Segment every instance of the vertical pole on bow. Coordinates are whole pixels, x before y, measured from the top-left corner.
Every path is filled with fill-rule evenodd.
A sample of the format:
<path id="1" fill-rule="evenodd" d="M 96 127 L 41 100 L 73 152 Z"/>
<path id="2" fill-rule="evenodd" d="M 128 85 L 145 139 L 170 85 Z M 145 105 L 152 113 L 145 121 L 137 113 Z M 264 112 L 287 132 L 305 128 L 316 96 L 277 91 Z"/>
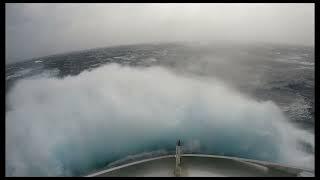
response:
<path id="1" fill-rule="evenodd" d="M 181 142 L 182 141 L 178 140 L 176 146 L 176 156 L 175 154 L 176 159 L 176 163 L 175 170 L 174 172 L 175 176 L 181 176 L 181 169 L 180 165 L 181 161 Z"/>

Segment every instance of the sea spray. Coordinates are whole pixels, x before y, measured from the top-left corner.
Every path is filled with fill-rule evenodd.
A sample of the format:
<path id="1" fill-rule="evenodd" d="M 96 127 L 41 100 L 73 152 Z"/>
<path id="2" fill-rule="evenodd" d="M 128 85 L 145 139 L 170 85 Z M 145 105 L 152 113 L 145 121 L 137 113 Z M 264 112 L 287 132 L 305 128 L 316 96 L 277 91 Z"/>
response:
<path id="1" fill-rule="evenodd" d="M 299 141 L 307 142 L 313 146 L 313 135 L 294 127 L 286 118 L 279 108 L 271 101 L 259 102 L 241 94 L 217 79 L 204 80 L 180 76 L 160 67 L 141 68 L 125 67 L 115 64 L 111 64 L 74 76 L 69 76 L 62 79 L 51 77 L 39 77 L 20 80 L 7 96 L 11 109 L 6 114 L 6 176 L 71 176 L 84 174 L 112 162 L 130 155 L 159 150 L 174 150 L 175 142 L 180 137 L 195 153 L 226 155 L 291 164 L 303 167 L 313 168 L 314 156 L 306 153 L 299 146 Z"/>

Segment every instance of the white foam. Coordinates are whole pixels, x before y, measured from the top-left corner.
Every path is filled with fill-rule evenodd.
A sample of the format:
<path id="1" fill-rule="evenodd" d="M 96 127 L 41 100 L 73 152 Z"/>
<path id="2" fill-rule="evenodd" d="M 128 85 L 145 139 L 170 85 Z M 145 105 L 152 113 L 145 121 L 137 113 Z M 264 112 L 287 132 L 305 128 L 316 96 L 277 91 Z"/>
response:
<path id="1" fill-rule="evenodd" d="M 8 95 L 8 100 L 12 109 L 6 113 L 6 176 L 53 176 L 60 175 L 67 176 L 75 173 L 91 171 L 100 163 L 105 163 L 108 159 L 116 157 L 124 157 L 132 153 L 167 148 L 162 143 L 171 144 L 174 149 L 176 139 L 180 138 L 189 145 L 190 149 L 197 150 L 204 148 L 210 152 L 229 153 L 250 158 L 258 158 L 276 160 L 286 163 L 301 166 L 313 167 L 314 160 L 313 155 L 309 155 L 301 151 L 298 144 L 300 140 L 306 141 L 314 145 L 314 136 L 291 125 L 276 105 L 271 102 L 257 102 L 231 89 L 222 82 L 213 79 L 205 81 L 178 76 L 163 68 L 155 67 L 142 69 L 126 67 L 122 67 L 118 65 L 107 65 L 90 71 L 61 79 L 43 77 L 20 80 Z"/>

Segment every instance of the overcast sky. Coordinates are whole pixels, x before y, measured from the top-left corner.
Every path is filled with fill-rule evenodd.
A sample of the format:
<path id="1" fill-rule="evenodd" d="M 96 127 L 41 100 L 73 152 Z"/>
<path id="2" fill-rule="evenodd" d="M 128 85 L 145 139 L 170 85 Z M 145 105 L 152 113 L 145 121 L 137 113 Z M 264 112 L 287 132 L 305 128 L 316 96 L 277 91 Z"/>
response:
<path id="1" fill-rule="evenodd" d="M 219 40 L 229 40 L 243 42 L 263 41 L 265 42 L 310 45 L 314 45 L 314 4 L 20 4 L 14 4 L 8 3 L 6 7 L 6 62 L 9 63 L 24 60 L 30 58 L 77 50 L 125 44 L 156 42 L 187 41 L 209 42 Z"/>

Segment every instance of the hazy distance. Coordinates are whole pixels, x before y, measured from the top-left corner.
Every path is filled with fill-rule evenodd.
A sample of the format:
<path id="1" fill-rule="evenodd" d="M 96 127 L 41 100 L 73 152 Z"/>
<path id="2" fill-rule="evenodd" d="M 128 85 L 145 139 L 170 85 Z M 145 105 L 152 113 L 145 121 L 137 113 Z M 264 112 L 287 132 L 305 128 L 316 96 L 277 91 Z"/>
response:
<path id="1" fill-rule="evenodd" d="M 168 4 L 164 3 L 160 4 L 78 4 L 22 4 L 6 3 L 6 64 L 25 60 L 30 58 L 78 50 L 126 44 L 170 42 L 193 42 L 210 43 L 220 41 L 238 42 L 242 43 L 263 42 L 306 45 L 314 46 L 314 4 L 284 4 L 280 3 L 276 4 L 228 4 Z"/>

